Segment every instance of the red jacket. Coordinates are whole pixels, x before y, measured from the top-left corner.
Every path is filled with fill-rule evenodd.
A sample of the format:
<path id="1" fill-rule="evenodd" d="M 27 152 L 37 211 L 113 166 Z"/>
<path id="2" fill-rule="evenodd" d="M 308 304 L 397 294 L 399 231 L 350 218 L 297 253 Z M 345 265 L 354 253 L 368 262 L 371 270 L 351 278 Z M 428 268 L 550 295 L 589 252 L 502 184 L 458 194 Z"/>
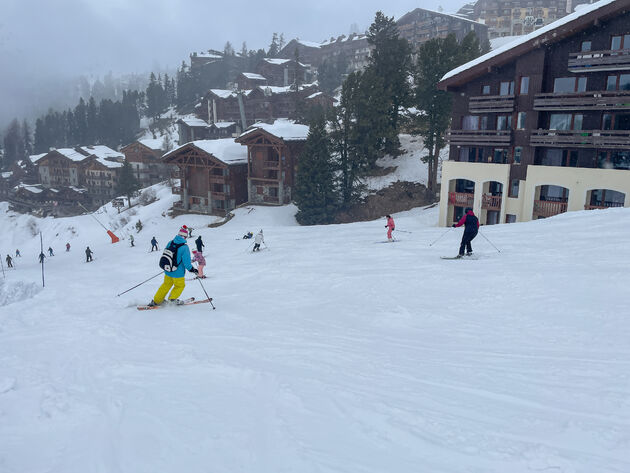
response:
<path id="1" fill-rule="evenodd" d="M 394 221 L 392 217 L 391 216 L 388 220 L 387 218 L 387 224 L 386 226 L 393 230 L 395 229 L 395 226 Z"/>
<path id="2" fill-rule="evenodd" d="M 459 220 L 455 227 L 459 227 L 466 224 L 466 231 L 478 230 L 479 226 L 479 221 L 474 214 L 472 210 L 470 210 Z M 474 218 L 468 219 L 469 216 Z M 476 229 L 475 227 L 476 224 Z"/>

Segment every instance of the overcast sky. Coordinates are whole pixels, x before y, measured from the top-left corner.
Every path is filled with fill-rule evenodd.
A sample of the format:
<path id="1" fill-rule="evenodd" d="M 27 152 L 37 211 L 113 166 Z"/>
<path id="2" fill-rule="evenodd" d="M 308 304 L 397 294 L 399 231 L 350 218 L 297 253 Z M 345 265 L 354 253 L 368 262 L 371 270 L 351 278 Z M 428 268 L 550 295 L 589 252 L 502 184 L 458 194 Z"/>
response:
<path id="1" fill-rule="evenodd" d="M 396 18 L 418 7 L 433 9 L 443 6 L 445 12 L 456 11 L 466 0 L 428 0 L 422 3 L 410 0 L 318 0 L 302 2 L 294 0 L 241 1 L 187 0 L 0 0 L 0 125 L 6 124 L 6 116 L 26 117 L 19 104 L 36 94 L 40 80 L 56 80 L 79 75 L 102 75 L 110 71 L 118 73 L 151 71 L 161 67 L 177 67 L 193 51 L 222 48 L 228 40 L 239 51 L 244 40 L 249 49 L 268 48 L 273 32 L 283 33 L 287 40 L 297 37 L 305 40 L 316 41 L 347 33 L 354 22 L 363 30 L 369 26 L 377 9 Z M 37 97 L 38 102 L 46 102 L 46 97 Z"/>

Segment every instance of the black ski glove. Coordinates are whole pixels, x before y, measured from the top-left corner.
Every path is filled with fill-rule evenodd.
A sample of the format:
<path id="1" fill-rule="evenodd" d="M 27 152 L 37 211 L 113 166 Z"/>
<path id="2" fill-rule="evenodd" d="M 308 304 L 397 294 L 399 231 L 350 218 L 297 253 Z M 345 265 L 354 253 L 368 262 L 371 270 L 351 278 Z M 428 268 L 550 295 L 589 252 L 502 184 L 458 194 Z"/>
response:
<path id="1" fill-rule="evenodd" d="M 196 268 L 192 268 L 188 271 L 195 274 L 198 274 L 198 270 Z"/>

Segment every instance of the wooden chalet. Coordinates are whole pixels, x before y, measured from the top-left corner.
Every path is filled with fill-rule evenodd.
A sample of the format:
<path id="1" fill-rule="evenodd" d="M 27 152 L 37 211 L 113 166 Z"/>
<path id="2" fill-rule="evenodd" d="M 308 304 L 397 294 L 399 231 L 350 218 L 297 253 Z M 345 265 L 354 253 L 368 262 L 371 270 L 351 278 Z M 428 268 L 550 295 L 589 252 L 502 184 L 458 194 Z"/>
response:
<path id="1" fill-rule="evenodd" d="M 258 86 L 264 86 L 269 84 L 267 78 L 257 73 L 243 72 L 237 76 L 236 82 L 239 90 L 247 90 L 252 89 Z"/>
<path id="2" fill-rule="evenodd" d="M 235 138 L 240 134 L 241 128 L 240 124 L 236 122 L 225 122 L 216 122 L 209 125 L 208 130 L 208 139 Z"/>
<path id="3" fill-rule="evenodd" d="M 287 204 L 291 202 L 297 169 L 299 155 L 303 148 L 308 134 L 308 126 L 295 123 L 286 119 L 280 119 L 271 124 L 259 123 L 254 125 L 240 136 L 236 141 L 247 146 L 247 181 L 248 199 L 249 203 Z"/>
<path id="4" fill-rule="evenodd" d="M 116 187 L 118 180 L 118 174 L 123 165 L 122 161 L 112 161 L 92 156 L 86 164 L 84 169 L 85 175 L 85 185 L 92 200 L 98 204 L 104 204 L 112 200 L 116 195 Z"/>
<path id="5" fill-rule="evenodd" d="M 88 155 L 89 154 L 72 148 L 62 148 L 52 150 L 41 157 L 36 162 L 38 169 L 40 183 L 47 187 L 64 186 L 74 186 L 79 187 L 84 185 L 84 169 Z"/>
<path id="6" fill-rule="evenodd" d="M 191 141 L 207 139 L 208 123 L 203 119 L 193 115 L 188 115 L 177 120 L 179 138 L 178 143 L 180 145 Z"/>
<path id="7" fill-rule="evenodd" d="M 275 86 L 288 86 L 296 82 L 303 83 L 310 81 L 308 65 L 307 66 L 293 59 L 273 58 L 264 58 L 258 64 L 255 71 L 267 79 L 268 85 Z"/>
<path id="8" fill-rule="evenodd" d="M 173 187 L 173 193 L 181 196 L 181 200 L 176 203 L 176 208 L 184 211 L 223 216 L 239 205 L 247 201 L 247 150 L 230 138 L 213 140 L 199 140 L 188 143 L 164 155 L 162 159 L 166 164 L 176 166 L 178 170 L 179 184 Z"/>
<path id="9" fill-rule="evenodd" d="M 161 159 L 164 153 L 162 149 L 163 144 L 163 140 L 157 139 L 143 139 L 130 144 L 120 150 L 124 154 L 126 161 L 130 162 L 137 180 L 145 187 L 155 184 L 167 179 L 171 176 L 171 171 L 169 166 L 165 164 Z"/>

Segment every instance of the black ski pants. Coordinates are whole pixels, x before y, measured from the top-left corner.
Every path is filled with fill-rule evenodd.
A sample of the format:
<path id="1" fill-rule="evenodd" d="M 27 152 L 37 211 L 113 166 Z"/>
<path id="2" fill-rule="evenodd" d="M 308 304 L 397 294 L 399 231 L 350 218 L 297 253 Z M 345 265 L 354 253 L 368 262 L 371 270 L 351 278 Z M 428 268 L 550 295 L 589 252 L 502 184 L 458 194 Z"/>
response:
<path id="1" fill-rule="evenodd" d="M 464 232 L 460 246 L 459 253 L 460 256 L 464 256 L 465 249 L 467 253 L 472 253 L 472 249 L 471 242 L 477 235 L 477 231 L 473 232 Z"/>
<path id="2" fill-rule="evenodd" d="M 255 243 L 252 251 L 260 251 L 260 245 L 259 243 Z"/>

